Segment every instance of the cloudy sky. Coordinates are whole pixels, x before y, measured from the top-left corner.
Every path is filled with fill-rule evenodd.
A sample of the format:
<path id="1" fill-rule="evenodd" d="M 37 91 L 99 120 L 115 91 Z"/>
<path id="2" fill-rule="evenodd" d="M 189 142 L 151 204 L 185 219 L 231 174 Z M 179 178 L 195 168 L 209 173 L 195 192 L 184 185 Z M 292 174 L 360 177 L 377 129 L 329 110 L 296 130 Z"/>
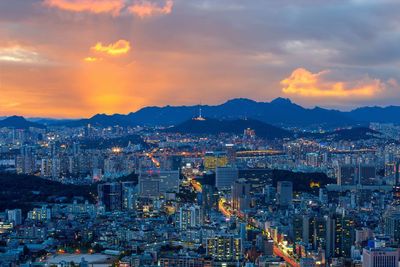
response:
<path id="1" fill-rule="evenodd" d="M 18 115 L 49 117 L 84 117 L 99 113 L 127 113 L 149 105 L 219 104 L 231 98 L 244 97 L 260 101 L 269 101 L 278 96 L 287 97 L 298 103 L 309 107 L 318 106 L 347 109 L 363 105 L 381 105 L 400 104 L 400 1 L 396 0 L 292 0 L 40 0 L 0 0 L 0 115 Z"/>

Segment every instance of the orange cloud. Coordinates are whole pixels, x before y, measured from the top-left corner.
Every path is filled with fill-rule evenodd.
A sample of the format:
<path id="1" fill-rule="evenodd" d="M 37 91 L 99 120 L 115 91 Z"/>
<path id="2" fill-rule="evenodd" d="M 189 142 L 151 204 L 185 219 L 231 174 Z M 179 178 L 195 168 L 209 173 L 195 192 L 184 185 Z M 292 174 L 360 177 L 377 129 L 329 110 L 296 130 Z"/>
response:
<path id="1" fill-rule="evenodd" d="M 92 62 L 101 61 L 102 59 L 101 58 L 93 57 L 87 57 L 83 59 L 85 62 Z"/>
<path id="2" fill-rule="evenodd" d="M 99 42 L 94 46 L 91 49 L 94 51 L 108 54 L 114 56 L 120 55 L 128 53 L 131 47 L 129 41 L 123 40 L 118 40 L 118 41 L 112 44 L 106 45 L 104 45 L 100 42 Z"/>
<path id="3" fill-rule="evenodd" d="M 128 7 L 128 11 L 132 14 L 134 14 L 142 18 L 160 14 L 171 14 L 174 3 L 173 0 L 166 0 L 164 6 L 160 6 L 154 3 L 147 0 L 139 0 L 141 1 L 137 1 L 132 5 Z"/>
<path id="4" fill-rule="evenodd" d="M 44 4 L 48 6 L 70 11 L 77 12 L 88 12 L 97 14 L 102 13 L 110 13 L 117 16 L 124 7 L 124 0 L 44 0 Z"/>
<path id="5" fill-rule="evenodd" d="M 385 89 L 385 84 L 378 79 L 372 79 L 368 77 L 364 77 L 362 80 L 354 81 L 331 81 L 326 76 L 331 71 L 325 70 L 317 73 L 313 73 L 303 68 L 295 69 L 290 76 L 279 83 L 283 86 L 282 92 L 289 95 L 297 95 L 305 97 L 326 98 L 345 98 L 349 97 L 364 98 L 369 98 L 374 96 Z"/>

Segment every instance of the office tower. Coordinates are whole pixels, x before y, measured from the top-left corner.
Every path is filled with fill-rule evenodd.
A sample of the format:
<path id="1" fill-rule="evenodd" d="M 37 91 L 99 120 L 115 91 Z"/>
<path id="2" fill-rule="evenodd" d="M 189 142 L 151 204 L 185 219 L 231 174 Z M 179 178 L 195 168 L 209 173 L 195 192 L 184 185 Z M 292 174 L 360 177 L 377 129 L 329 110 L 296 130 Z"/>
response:
<path id="1" fill-rule="evenodd" d="M 137 194 L 138 194 L 136 184 L 135 186 L 134 182 L 122 182 L 122 208 L 124 210 L 130 211 L 135 210 L 136 206 Z"/>
<path id="2" fill-rule="evenodd" d="M 399 254 L 398 249 L 392 248 L 364 248 L 363 251 L 362 256 L 363 258 L 362 267 L 398 267 L 399 258 Z"/>
<path id="3" fill-rule="evenodd" d="M 36 171 L 35 160 L 35 155 L 34 155 L 32 147 L 26 146 L 22 146 L 20 150 L 20 154 L 16 158 L 16 170 L 18 174 L 31 174 L 35 172 Z"/>
<path id="4" fill-rule="evenodd" d="M 6 210 L 7 220 L 9 222 L 13 223 L 13 225 L 20 225 L 22 222 L 22 213 L 21 209 L 16 209 L 12 210 Z"/>
<path id="5" fill-rule="evenodd" d="M 265 236 L 261 234 L 258 234 L 256 238 L 256 246 L 257 250 L 261 252 L 264 255 L 268 256 L 272 256 L 273 254 L 273 250 L 274 244 L 273 240 L 269 239 Z"/>
<path id="6" fill-rule="evenodd" d="M 225 260 L 236 261 L 240 260 L 242 257 L 242 245 L 241 238 L 235 237 L 232 235 L 226 234 L 222 234 L 212 238 L 208 238 L 206 244 L 206 254 L 216 259 L 221 261 Z"/>
<path id="7" fill-rule="evenodd" d="M 239 172 L 238 168 L 234 167 L 217 167 L 216 170 L 216 187 L 220 190 L 225 190 L 230 189 L 235 181 L 237 180 L 239 176 Z"/>
<path id="8" fill-rule="evenodd" d="M 121 184 L 119 183 L 107 183 L 105 184 L 99 184 L 98 187 L 98 196 L 99 200 L 105 207 L 106 211 L 110 211 L 121 210 L 122 205 L 121 204 Z"/>
<path id="9" fill-rule="evenodd" d="M 360 164 L 358 169 L 359 175 L 359 183 L 363 185 L 372 185 L 376 182 L 374 180 L 376 177 L 376 168 L 374 165 Z"/>
<path id="10" fill-rule="evenodd" d="M 384 216 L 384 233 L 393 239 L 393 241 L 397 243 L 400 242 L 400 213 L 389 213 Z"/>
<path id="11" fill-rule="evenodd" d="M 277 201 L 279 206 L 284 206 L 282 207 L 288 206 L 292 204 L 293 194 L 293 186 L 292 182 L 286 181 L 278 181 L 277 186 Z"/>
<path id="12" fill-rule="evenodd" d="M 357 183 L 357 171 L 355 166 L 346 164 L 347 165 L 343 165 L 339 166 L 338 176 L 337 177 L 337 184 L 340 185 L 353 185 Z"/>
<path id="13" fill-rule="evenodd" d="M 250 184 L 245 181 L 241 179 L 236 181 L 235 181 L 232 187 L 232 191 L 231 195 L 232 199 L 232 206 L 233 210 L 238 211 L 236 212 L 242 213 L 246 210 L 250 208 L 250 200 L 251 202 L 250 193 Z"/>
<path id="14" fill-rule="evenodd" d="M 303 239 L 303 215 L 297 214 L 292 217 L 292 238 L 295 243 L 298 243 L 302 241 Z"/>
<path id="15" fill-rule="evenodd" d="M 328 258 L 337 257 L 351 257 L 351 248 L 354 243 L 354 222 L 353 217 L 347 216 L 338 215 L 334 215 L 327 218 L 327 232 L 326 253 Z"/>
<path id="16" fill-rule="evenodd" d="M 211 185 L 203 184 L 202 186 L 202 190 L 201 195 L 202 193 L 201 201 L 202 199 L 202 205 L 206 210 L 210 210 L 212 207 L 216 207 L 217 203 L 217 193 L 215 187 Z"/>
<path id="17" fill-rule="evenodd" d="M 201 226 L 202 222 L 202 216 L 200 207 L 196 205 L 185 205 L 179 209 L 179 219 L 178 221 L 180 230 L 185 230 L 192 227 L 197 227 Z"/>
<path id="18" fill-rule="evenodd" d="M 314 216 L 304 215 L 303 218 L 303 232 L 302 239 L 305 244 L 313 244 L 314 236 L 314 228 L 315 218 Z"/>
<path id="19" fill-rule="evenodd" d="M 271 185 L 266 185 L 263 191 L 265 198 L 265 203 L 268 203 L 266 204 L 273 202 L 276 196 L 276 188 Z"/>
<path id="20" fill-rule="evenodd" d="M 314 218 L 314 222 L 313 245 L 313 249 L 315 249 L 316 250 L 320 248 L 324 250 L 326 249 L 327 225 L 326 218 L 325 218 L 321 216 L 318 216 Z"/>
<path id="21" fill-rule="evenodd" d="M 180 176 L 179 171 L 158 171 L 160 170 L 153 171 L 151 170 L 146 172 L 141 172 L 139 175 L 139 192 L 140 196 L 147 197 L 159 197 L 164 194 L 168 192 L 175 192 L 175 193 L 179 192 Z"/>
<path id="22" fill-rule="evenodd" d="M 214 170 L 218 167 L 223 167 L 227 166 L 228 162 L 228 157 L 226 152 L 206 152 L 204 158 L 204 166 L 205 170 Z"/>
<path id="23" fill-rule="evenodd" d="M 27 217 L 29 220 L 36 221 L 42 221 L 40 222 L 51 220 L 51 209 L 46 207 L 47 206 L 44 206 L 40 208 L 35 208 L 31 211 L 28 212 Z"/>

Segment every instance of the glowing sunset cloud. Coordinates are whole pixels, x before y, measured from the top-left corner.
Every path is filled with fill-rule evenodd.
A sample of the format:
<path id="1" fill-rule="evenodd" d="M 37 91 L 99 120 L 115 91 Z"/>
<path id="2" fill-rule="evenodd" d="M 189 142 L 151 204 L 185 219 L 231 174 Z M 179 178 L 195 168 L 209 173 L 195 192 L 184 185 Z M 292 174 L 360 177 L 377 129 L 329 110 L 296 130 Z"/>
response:
<path id="1" fill-rule="evenodd" d="M 95 62 L 103 60 L 101 58 L 91 57 L 87 57 L 83 59 L 85 62 Z"/>
<path id="2" fill-rule="evenodd" d="M 118 40 L 118 41 L 112 44 L 106 45 L 104 45 L 100 42 L 99 42 L 94 46 L 91 48 L 93 51 L 105 53 L 110 55 L 115 56 L 124 54 L 128 53 L 131 47 L 129 41 L 123 40 Z"/>
<path id="3" fill-rule="evenodd" d="M 64 10 L 75 12 L 84 12 L 97 13 L 95 14 L 102 13 L 110 13 L 117 16 L 124 7 L 124 0 L 45 0 L 43 2 L 46 6 L 58 8 Z"/>
<path id="4" fill-rule="evenodd" d="M 37 52 L 31 49 L 26 48 L 16 45 L 15 46 L 5 47 L 0 47 L 0 61 L 6 62 L 17 63 L 38 63 L 43 62 L 43 60 Z"/>
<path id="5" fill-rule="evenodd" d="M 372 79 L 367 77 L 359 81 L 329 81 L 326 76 L 329 72 L 329 70 L 325 70 L 317 73 L 313 73 L 303 68 L 295 69 L 290 76 L 280 82 L 283 87 L 282 92 L 289 95 L 299 95 L 305 97 L 311 97 L 344 98 L 348 97 L 369 98 L 374 96 L 384 89 L 385 85 L 378 79 Z"/>
<path id="6" fill-rule="evenodd" d="M 147 0 L 141 0 L 139 1 L 135 1 L 135 3 L 129 7 L 128 8 L 129 12 L 138 16 L 142 18 L 151 16 L 159 14 L 169 14 L 172 12 L 173 4 L 174 6 L 173 0 L 166 0 L 165 5 L 163 6 L 159 6 L 156 4 Z"/>

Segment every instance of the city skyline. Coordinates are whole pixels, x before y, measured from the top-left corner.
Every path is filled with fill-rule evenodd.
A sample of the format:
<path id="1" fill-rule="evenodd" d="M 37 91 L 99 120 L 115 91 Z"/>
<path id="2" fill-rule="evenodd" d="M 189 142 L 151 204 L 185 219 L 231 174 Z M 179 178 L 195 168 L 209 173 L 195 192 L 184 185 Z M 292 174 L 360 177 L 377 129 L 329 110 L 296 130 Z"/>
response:
<path id="1" fill-rule="evenodd" d="M 400 30 L 398 14 L 400 5 L 394 1 L 338 1 L 334 3 L 309 1 L 283 2 L 253 1 L 245 4 L 241 1 L 171 0 L 114 0 L 110 1 L 34 0 L 19 2 L 6 0 L 0 3 L 0 116 L 21 115 L 32 117 L 79 118 L 101 113 L 113 114 L 117 113 L 126 114 L 147 106 L 219 104 L 229 99 L 243 97 L 261 101 L 269 101 L 277 97 L 291 98 L 295 103 L 308 107 L 318 106 L 346 110 L 361 106 L 386 106 L 400 103 L 398 66 L 400 53 L 397 47 Z"/>

